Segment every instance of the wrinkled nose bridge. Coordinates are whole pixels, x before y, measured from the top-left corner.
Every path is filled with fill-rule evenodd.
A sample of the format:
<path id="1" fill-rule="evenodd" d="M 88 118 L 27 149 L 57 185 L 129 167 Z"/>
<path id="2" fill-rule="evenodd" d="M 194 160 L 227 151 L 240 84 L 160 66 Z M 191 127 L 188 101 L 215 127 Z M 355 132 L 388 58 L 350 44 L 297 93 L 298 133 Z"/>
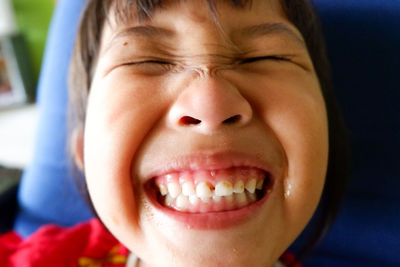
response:
<path id="1" fill-rule="evenodd" d="M 204 78 L 211 77 L 215 77 L 219 71 L 230 69 L 234 68 L 235 62 L 235 58 L 231 56 L 227 55 L 223 55 L 210 53 L 200 54 L 192 56 L 187 60 L 191 63 L 186 65 L 186 69 L 192 71 L 198 75 L 197 77 Z"/>
<path id="2" fill-rule="evenodd" d="M 235 86 L 228 81 L 217 75 L 218 68 L 204 67 L 200 68 L 196 68 L 195 73 L 191 76 L 190 80 L 184 87 L 172 106 L 168 115 L 168 122 L 175 127 L 181 128 L 190 126 L 194 130 L 204 133 L 210 133 L 224 126 L 242 126 L 248 123 L 252 116 L 252 110 L 249 103 Z"/>
<path id="3" fill-rule="evenodd" d="M 229 64 L 228 62 L 220 63 L 215 62 L 215 63 L 200 64 L 196 64 L 196 66 L 191 66 L 188 68 L 192 71 L 196 74 L 197 74 L 197 78 L 204 79 L 209 79 L 218 78 L 217 75 L 220 71 L 232 68 L 232 63 Z"/>

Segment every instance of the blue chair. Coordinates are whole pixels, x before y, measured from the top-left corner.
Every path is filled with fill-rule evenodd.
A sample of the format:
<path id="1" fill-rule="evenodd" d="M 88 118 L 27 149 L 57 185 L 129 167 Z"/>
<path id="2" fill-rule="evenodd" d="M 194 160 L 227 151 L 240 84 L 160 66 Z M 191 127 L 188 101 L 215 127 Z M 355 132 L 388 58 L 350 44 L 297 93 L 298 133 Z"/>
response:
<path id="1" fill-rule="evenodd" d="M 334 82 L 342 109 L 349 127 L 352 151 L 352 163 L 351 182 L 343 208 L 331 230 L 323 241 L 304 262 L 306 266 L 352 266 L 400 266 L 400 195 L 397 191 L 400 187 L 399 158 L 397 154 L 400 148 L 400 1 L 388 0 L 315 0 L 316 6 L 320 14 L 327 41 L 328 53 L 331 60 Z M 51 222 L 66 226 L 87 220 L 93 216 L 77 190 L 68 165 L 66 146 L 66 76 L 75 33 L 77 28 L 76 24 L 83 1 L 60 0 L 51 27 L 40 81 L 38 99 L 40 110 L 40 116 L 34 162 L 25 170 L 19 191 L 19 204 L 21 209 L 15 223 L 15 228 L 22 236 L 27 236 L 43 224 Z"/>
<path id="2" fill-rule="evenodd" d="M 49 36 L 46 46 L 42 69 L 39 81 L 37 101 L 39 108 L 39 122 L 33 161 L 24 172 L 18 195 L 20 208 L 14 227 L 22 236 L 26 236 L 33 232 L 41 225 L 51 222 L 62 225 L 69 226 L 81 221 L 87 220 L 93 216 L 76 188 L 74 180 L 69 167 L 66 148 L 66 138 L 67 128 L 66 123 L 67 97 L 67 75 L 79 17 L 84 1 L 72 1 L 65 0 L 59 1 L 49 31 Z"/>

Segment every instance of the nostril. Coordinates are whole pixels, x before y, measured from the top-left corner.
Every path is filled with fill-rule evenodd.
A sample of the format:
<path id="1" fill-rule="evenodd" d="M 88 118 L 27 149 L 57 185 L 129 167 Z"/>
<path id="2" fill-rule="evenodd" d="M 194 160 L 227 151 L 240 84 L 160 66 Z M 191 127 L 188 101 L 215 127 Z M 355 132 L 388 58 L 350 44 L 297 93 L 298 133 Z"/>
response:
<path id="1" fill-rule="evenodd" d="M 223 121 L 223 123 L 229 124 L 238 122 L 241 118 L 241 115 L 237 115 L 233 116 Z"/>
<path id="2" fill-rule="evenodd" d="M 179 120 L 179 124 L 184 125 L 196 125 L 201 123 L 201 120 L 199 120 L 195 118 L 188 116 L 184 116 Z"/>

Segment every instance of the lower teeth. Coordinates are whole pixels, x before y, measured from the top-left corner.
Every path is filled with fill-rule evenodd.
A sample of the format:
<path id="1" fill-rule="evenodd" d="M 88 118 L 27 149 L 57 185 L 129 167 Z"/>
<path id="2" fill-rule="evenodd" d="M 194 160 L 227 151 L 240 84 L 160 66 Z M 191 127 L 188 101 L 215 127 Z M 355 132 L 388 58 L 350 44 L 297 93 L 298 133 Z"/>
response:
<path id="1" fill-rule="evenodd" d="M 226 211 L 240 208 L 248 205 L 257 201 L 257 193 L 242 192 L 244 193 L 235 193 L 231 195 L 222 197 L 213 197 L 201 199 L 196 196 L 192 196 L 188 197 L 182 194 L 175 198 L 173 198 L 169 195 L 165 196 L 162 201 L 164 205 L 171 208 L 175 210 L 186 212 L 195 213 L 211 212 L 222 211 Z"/>

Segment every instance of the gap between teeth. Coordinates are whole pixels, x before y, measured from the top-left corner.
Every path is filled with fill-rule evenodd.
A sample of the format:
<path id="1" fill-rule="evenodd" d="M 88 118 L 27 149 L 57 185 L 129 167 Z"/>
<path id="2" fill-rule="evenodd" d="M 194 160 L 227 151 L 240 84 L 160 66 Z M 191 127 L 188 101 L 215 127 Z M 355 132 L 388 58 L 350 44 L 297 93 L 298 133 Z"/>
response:
<path id="1" fill-rule="evenodd" d="M 162 196 L 164 196 L 173 199 L 177 199 L 177 203 L 183 202 L 187 200 L 182 197 L 186 197 L 189 202 L 193 205 L 199 199 L 203 200 L 203 202 L 208 202 L 206 201 L 213 197 L 214 202 L 218 202 L 221 197 L 227 197 L 235 195 L 241 195 L 247 191 L 247 192 L 254 195 L 256 190 L 262 190 L 263 184 L 263 180 L 250 179 L 246 184 L 241 179 L 234 184 L 226 180 L 220 181 L 214 187 L 211 183 L 207 182 L 201 182 L 195 186 L 190 182 L 185 182 L 181 185 L 176 182 L 170 182 L 166 185 L 162 183 L 158 184 L 158 188 Z"/>

